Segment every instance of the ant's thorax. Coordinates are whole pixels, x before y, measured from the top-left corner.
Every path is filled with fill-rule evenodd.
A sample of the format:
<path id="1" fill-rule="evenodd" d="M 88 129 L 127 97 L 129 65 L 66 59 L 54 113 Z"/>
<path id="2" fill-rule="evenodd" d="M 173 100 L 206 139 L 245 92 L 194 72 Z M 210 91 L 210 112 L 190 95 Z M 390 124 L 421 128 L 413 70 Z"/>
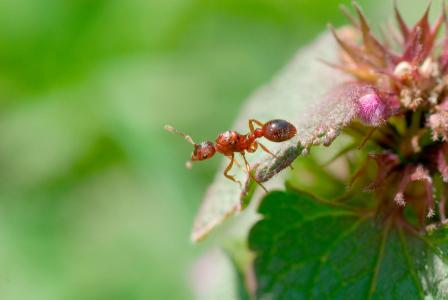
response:
<path id="1" fill-rule="evenodd" d="M 223 155 L 230 156 L 234 153 L 239 152 L 245 152 L 243 151 L 254 152 L 256 149 L 256 144 L 255 139 L 257 138 L 256 135 L 251 133 L 247 134 L 240 134 L 235 131 L 227 131 L 221 134 L 216 138 L 215 145 L 216 151 L 222 153 Z"/>

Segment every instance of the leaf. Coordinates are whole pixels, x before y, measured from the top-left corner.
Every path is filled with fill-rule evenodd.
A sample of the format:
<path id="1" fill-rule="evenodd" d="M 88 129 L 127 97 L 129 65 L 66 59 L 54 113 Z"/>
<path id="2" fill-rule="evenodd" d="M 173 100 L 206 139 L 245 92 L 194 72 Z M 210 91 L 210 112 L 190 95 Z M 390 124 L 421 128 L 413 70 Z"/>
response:
<path id="1" fill-rule="evenodd" d="M 260 89 L 251 96 L 242 110 L 233 129 L 243 133 L 248 131 L 248 120 L 254 118 L 263 122 L 273 119 L 284 119 L 294 124 L 298 130 L 297 136 L 292 140 L 281 143 L 273 143 L 263 139 L 262 143 L 277 155 L 278 159 L 273 159 L 267 154 L 261 151 L 247 156 L 252 167 L 256 169 L 256 178 L 261 182 L 265 182 L 291 164 L 298 155 L 306 154 L 309 147 L 314 144 L 329 144 L 338 134 L 340 129 L 351 121 L 356 114 L 351 95 L 347 93 L 347 86 L 340 88 L 341 84 L 347 81 L 347 76 L 317 60 L 337 61 L 339 52 L 338 47 L 330 33 L 324 33 L 311 45 L 299 51 L 292 61 L 271 83 Z M 222 174 L 228 162 L 226 158 L 207 193 L 193 226 L 192 240 L 196 241 L 206 236 L 210 230 L 234 213 L 243 210 L 242 200 L 246 195 L 247 188 L 251 186 L 245 171 L 235 166 L 231 173 L 242 182 L 245 187 L 242 192 L 238 185 L 225 178 Z"/>
<path id="2" fill-rule="evenodd" d="M 318 201 L 310 196 L 293 192 L 275 192 L 268 195 L 263 201 L 259 209 L 264 218 L 252 228 L 249 238 L 250 248 L 257 253 L 254 264 L 257 281 L 257 298 L 265 299 L 448 299 L 448 229 L 442 228 L 431 234 L 421 235 L 413 235 L 396 226 L 376 220 L 351 208 Z"/>

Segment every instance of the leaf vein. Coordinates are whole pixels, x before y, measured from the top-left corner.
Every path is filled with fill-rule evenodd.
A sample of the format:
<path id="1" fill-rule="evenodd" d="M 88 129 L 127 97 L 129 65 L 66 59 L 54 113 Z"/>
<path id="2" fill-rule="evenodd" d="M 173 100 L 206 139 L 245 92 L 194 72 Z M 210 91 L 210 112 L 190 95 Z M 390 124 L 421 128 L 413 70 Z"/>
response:
<path id="1" fill-rule="evenodd" d="M 373 274 L 369 289 L 367 298 L 368 300 L 372 299 L 373 295 L 375 291 L 378 278 L 381 267 L 382 260 L 384 256 L 385 248 L 390 227 L 390 222 L 388 222 L 385 227 L 383 233 L 383 235 L 380 242 L 378 255 L 377 258 L 375 265 L 374 274 Z"/>
<path id="2" fill-rule="evenodd" d="M 415 267 L 413 263 L 413 261 L 406 246 L 407 246 L 407 244 L 402 230 L 401 228 L 398 230 L 400 241 L 405 258 L 412 278 L 418 290 L 420 299 L 424 299 L 424 293 L 423 288 L 420 281 L 418 279 L 417 275 L 415 271 Z"/>

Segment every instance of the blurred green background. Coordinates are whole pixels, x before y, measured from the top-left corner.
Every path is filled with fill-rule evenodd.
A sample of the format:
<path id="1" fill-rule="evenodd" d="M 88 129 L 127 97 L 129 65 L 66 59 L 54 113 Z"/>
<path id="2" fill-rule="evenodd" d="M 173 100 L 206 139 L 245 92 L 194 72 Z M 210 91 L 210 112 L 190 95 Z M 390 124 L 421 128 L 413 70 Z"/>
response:
<path id="1" fill-rule="evenodd" d="M 219 159 L 196 165 L 192 170 L 184 169 L 184 163 L 191 153 L 191 146 L 184 141 L 163 131 L 163 125 L 169 123 L 190 134 L 197 140 L 210 139 L 230 127 L 243 100 L 256 88 L 269 80 L 292 56 L 297 49 L 311 40 L 331 22 L 338 25 L 345 22 L 337 6 L 342 2 L 336 0 L 256 1 L 232 0 L 200 1 L 98 0 L 0 0 L 0 299 L 194 299 L 189 282 L 189 273 L 195 261 L 205 249 L 204 245 L 194 246 L 189 241 L 191 224 L 202 197 L 216 170 Z M 391 19 L 391 1 L 360 1 L 370 19 L 378 22 Z M 404 10 L 413 21 L 425 2 L 426 1 L 403 1 Z"/>

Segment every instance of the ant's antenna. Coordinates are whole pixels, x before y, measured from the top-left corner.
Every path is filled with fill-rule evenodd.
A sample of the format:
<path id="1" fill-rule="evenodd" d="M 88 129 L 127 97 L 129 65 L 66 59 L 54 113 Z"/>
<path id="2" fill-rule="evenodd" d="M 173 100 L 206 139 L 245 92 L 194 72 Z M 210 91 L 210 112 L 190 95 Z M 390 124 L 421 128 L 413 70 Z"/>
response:
<path id="1" fill-rule="evenodd" d="M 164 128 L 167 131 L 178 135 L 182 137 L 188 142 L 193 145 L 195 145 L 196 144 L 189 135 L 183 133 L 174 128 L 173 126 L 169 125 L 165 125 Z"/>
<path id="2" fill-rule="evenodd" d="M 197 145 L 196 144 L 189 135 L 183 133 L 174 128 L 173 126 L 169 125 L 165 125 L 164 128 L 167 131 L 178 135 L 182 137 L 188 142 L 193 145 Z M 192 161 L 190 160 L 189 159 L 186 163 L 186 168 L 191 169 L 192 167 Z"/>

